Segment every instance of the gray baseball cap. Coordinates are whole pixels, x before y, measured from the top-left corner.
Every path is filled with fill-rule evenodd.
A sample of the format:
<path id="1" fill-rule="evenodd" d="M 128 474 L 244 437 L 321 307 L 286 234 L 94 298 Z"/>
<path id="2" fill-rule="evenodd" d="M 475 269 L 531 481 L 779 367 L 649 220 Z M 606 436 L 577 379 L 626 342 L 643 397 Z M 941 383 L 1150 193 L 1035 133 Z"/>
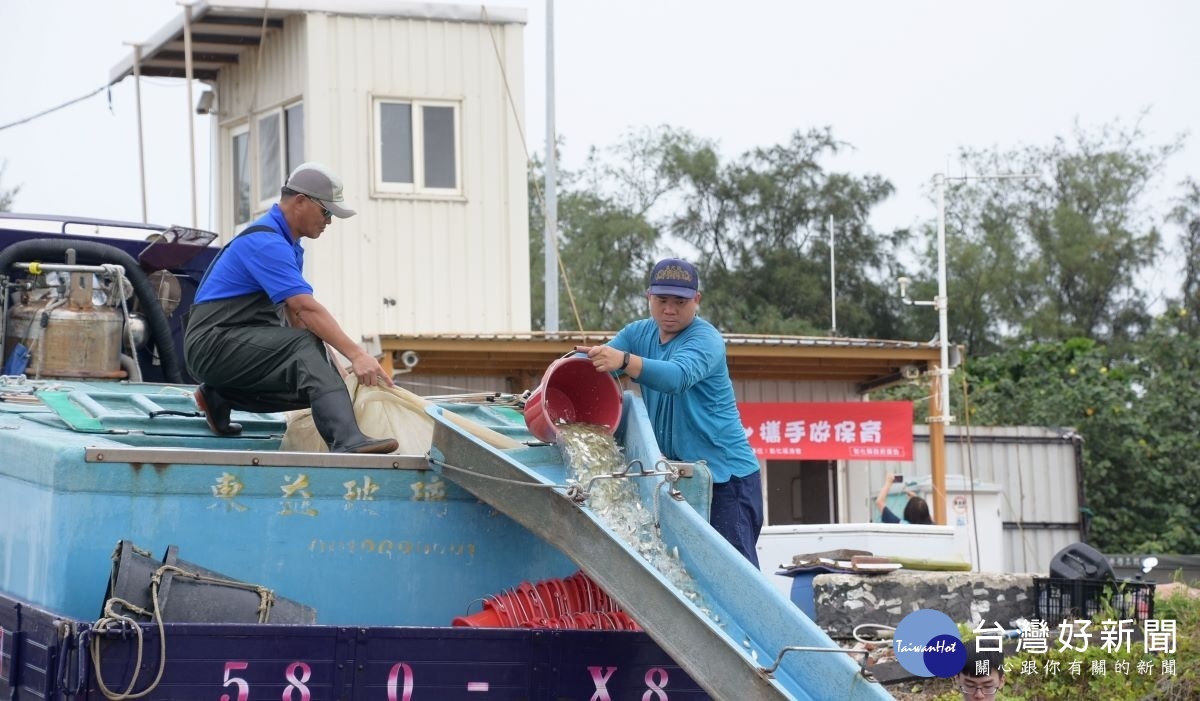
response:
<path id="1" fill-rule="evenodd" d="M 357 211 L 341 206 L 343 199 L 343 190 L 342 181 L 324 165 L 312 161 L 300 165 L 292 172 L 285 184 L 286 188 L 317 200 L 335 216 L 344 219 L 355 215 Z"/>

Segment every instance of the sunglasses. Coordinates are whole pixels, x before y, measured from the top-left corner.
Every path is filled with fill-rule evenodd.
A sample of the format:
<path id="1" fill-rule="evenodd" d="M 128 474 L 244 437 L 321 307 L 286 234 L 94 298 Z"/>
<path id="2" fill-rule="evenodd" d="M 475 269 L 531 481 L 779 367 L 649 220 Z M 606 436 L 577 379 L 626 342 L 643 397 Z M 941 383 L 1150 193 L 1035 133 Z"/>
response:
<path id="1" fill-rule="evenodd" d="M 326 219 L 332 219 L 332 212 L 326 207 L 317 199 L 307 195 L 304 196 L 317 205 L 322 211 L 323 217 Z"/>

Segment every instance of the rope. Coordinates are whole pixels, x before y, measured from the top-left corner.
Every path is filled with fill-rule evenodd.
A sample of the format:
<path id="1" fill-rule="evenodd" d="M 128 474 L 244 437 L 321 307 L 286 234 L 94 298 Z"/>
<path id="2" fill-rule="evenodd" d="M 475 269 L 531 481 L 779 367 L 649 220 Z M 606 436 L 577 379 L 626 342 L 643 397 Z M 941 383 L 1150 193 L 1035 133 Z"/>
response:
<path id="1" fill-rule="evenodd" d="M 108 87 L 107 83 L 106 85 L 99 87 L 88 93 L 51 108 L 42 111 L 38 113 L 22 119 L 2 125 L 0 125 L 0 131 L 29 122 L 74 104 L 90 98 L 103 91 Z"/>
<path id="2" fill-rule="evenodd" d="M 156 587 L 164 573 L 171 572 L 177 575 L 200 582 L 210 583 L 255 592 L 259 597 L 260 601 L 258 609 L 258 623 L 268 623 L 270 610 L 276 600 L 273 590 L 260 585 L 204 575 L 172 565 L 162 565 L 155 573 L 152 578 L 152 583 Z"/>
<path id="3" fill-rule="evenodd" d="M 494 476 L 480 473 L 471 469 L 446 463 L 431 456 L 427 456 L 427 461 L 432 464 L 453 471 L 464 473 L 469 475 L 487 480 L 533 488 L 546 489 L 558 489 L 563 485 L 553 484 L 533 483 L 525 481 Z M 568 493 L 572 488 L 576 488 L 580 485 L 568 485 Z"/>
<path id="4" fill-rule="evenodd" d="M 964 359 L 962 376 L 963 400 L 963 414 L 964 442 L 960 443 L 960 451 L 965 450 L 968 473 L 968 485 L 971 502 L 972 523 L 972 532 L 977 560 L 977 570 L 982 571 L 982 554 L 979 537 L 979 513 L 976 503 L 973 439 L 971 433 L 970 408 L 967 396 L 968 390 L 966 361 Z"/>
<path id="5" fill-rule="evenodd" d="M 110 626 L 117 625 L 122 632 L 131 628 L 135 633 L 137 641 L 137 652 L 131 680 L 125 690 L 119 693 L 110 690 L 103 679 L 100 657 L 100 636 L 93 635 L 90 645 L 90 654 L 97 683 L 104 696 L 112 701 L 119 701 L 142 698 L 155 689 L 161 680 L 166 664 L 166 646 L 164 626 L 159 613 L 158 586 L 156 581 L 151 587 L 154 611 L 148 612 L 133 604 L 117 597 L 110 598 L 105 604 L 104 614 L 93 626 L 93 631 L 112 632 Z M 142 629 L 137 620 L 114 610 L 116 603 L 140 615 L 150 615 L 157 626 L 160 642 L 158 671 L 154 680 L 147 688 L 137 693 L 133 693 L 141 669 L 144 645 Z"/>
<path id="6" fill-rule="evenodd" d="M 109 263 L 101 266 L 107 272 L 116 278 L 117 294 L 120 299 L 127 339 L 131 357 L 134 361 L 130 364 L 133 367 L 131 381 L 141 383 L 142 379 L 141 368 L 137 361 L 137 352 L 132 329 L 125 291 L 126 280 L 123 266 Z"/>
<path id="7" fill-rule="evenodd" d="M 248 118 L 252 115 L 257 106 L 258 84 L 258 78 L 261 73 L 262 61 L 263 54 L 265 51 L 265 36 L 267 29 L 269 14 L 269 0 L 264 0 L 263 5 L 263 9 L 262 22 L 260 28 L 258 45 L 256 48 L 256 63 L 252 85 L 251 95 L 246 113 Z M 288 174 L 284 174 L 285 179 Z"/>
<path id="8" fill-rule="evenodd" d="M 167 572 L 194 580 L 252 591 L 259 594 L 258 623 L 268 623 L 270 610 L 275 602 L 275 595 L 271 589 L 258 585 L 204 575 L 173 565 L 161 565 L 152 576 L 150 585 L 153 608 L 149 611 L 118 597 L 112 597 L 105 603 L 103 615 L 92 627 L 93 632 L 112 633 L 114 625 L 122 632 L 132 629 L 137 637 L 137 651 L 133 674 L 125 691 L 113 692 L 103 680 L 100 658 L 100 635 L 92 635 L 89 648 L 97 683 L 104 696 L 112 701 L 123 701 L 141 698 L 152 692 L 161 681 L 166 665 L 166 644 L 164 623 L 161 617 L 159 593 L 162 577 Z M 133 693 L 141 669 L 144 647 L 142 628 L 137 620 L 116 610 L 117 605 L 139 616 L 148 616 L 157 627 L 160 642 L 158 671 L 153 682 L 140 692 Z M 135 552 L 148 556 L 146 552 L 134 547 Z M 120 556 L 114 552 L 114 559 Z"/>
<path id="9" fill-rule="evenodd" d="M 482 13 L 496 57 L 510 108 L 518 128 L 518 132 L 527 161 L 527 166 L 533 163 L 525 138 L 524 131 L 509 85 L 506 68 L 500 54 L 493 30 L 493 25 L 488 14 L 486 5 L 481 5 Z M 559 251 L 557 231 L 554 231 L 554 250 L 556 263 L 561 275 L 578 329 L 582 333 L 584 329 L 567 272 Z M 542 191 L 535 179 L 533 185 L 544 219 L 548 221 L 548 209 Z"/>
<path id="10" fill-rule="evenodd" d="M 1009 497 L 1007 489 L 1001 491 L 1001 496 L 1004 502 L 1016 518 L 1016 523 L 1022 551 L 1022 560 L 1028 567 L 1030 542 L 1023 526 L 1024 516 L 1023 511 L 1024 499 L 1020 452 L 1022 447 L 1018 444 L 1015 448 L 1017 467 L 1017 475 L 1020 494 L 1019 503 L 1015 505 Z M 974 453 L 973 437 L 970 431 L 970 402 L 967 392 L 966 359 L 963 363 L 964 368 L 963 381 L 965 439 L 968 446 L 967 455 L 967 462 L 970 473 L 972 506 L 973 513 L 978 514 L 975 501 L 973 459 Z M 980 546 L 977 519 L 973 519 L 973 527 L 976 552 L 980 553 Z"/>
<path id="11" fill-rule="evenodd" d="M 873 643 L 891 641 L 895 635 L 887 636 L 879 636 L 872 638 L 867 638 L 860 636 L 859 631 L 862 629 L 871 628 L 894 633 L 896 629 L 895 627 L 882 624 L 870 623 L 863 623 L 856 626 L 852 629 L 852 636 L 857 642 L 866 643 Z"/>

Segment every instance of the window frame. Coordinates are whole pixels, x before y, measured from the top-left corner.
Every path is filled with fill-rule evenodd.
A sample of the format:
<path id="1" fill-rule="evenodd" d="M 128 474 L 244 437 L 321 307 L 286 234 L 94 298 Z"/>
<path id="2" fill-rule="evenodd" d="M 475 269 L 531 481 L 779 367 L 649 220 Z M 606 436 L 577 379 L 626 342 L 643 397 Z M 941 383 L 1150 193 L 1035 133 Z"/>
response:
<path id="1" fill-rule="evenodd" d="M 305 112 L 303 99 L 297 99 L 291 102 L 281 105 L 281 126 L 283 137 L 281 145 L 281 162 L 284 170 L 282 182 L 286 182 L 286 178 L 296 167 L 305 162 L 305 137 L 307 118 Z M 290 149 L 292 142 L 292 135 L 289 129 L 290 125 L 288 120 L 289 112 L 298 108 L 300 112 L 300 145 L 298 162 L 290 163 Z"/>
<path id="2" fill-rule="evenodd" d="M 387 197 L 393 196 L 422 199 L 460 199 L 464 197 L 462 141 L 462 117 L 463 101 L 459 99 L 412 98 L 389 95 L 372 95 L 371 100 L 371 123 L 372 195 Z M 413 183 L 392 182 L 383 180 L 382 127 L 382 106 L 386 104 L 405 104 L 411 107 L 411 150 L 413 173 Z M 447 107 L 452 109 L 453 119 L 453 161 L 455 185 L 451 187 L 426 187 L 424 107 Z"/>
<path id="3" fill-rule="evenodd" d="M 254 218 L 255 206 L 253 201 L 254 177 L 257 167 L 250 161 L 256 159 L 253 153 L 250 124 L 248 120 L 228 127 L 228 139 L 226 146 L 229 157 L 230 179 L 229 177 L 230 215 L 235 230 L 249 223 Z M 246 140 L 246 149 L 247 171 L 249 190 L 246 195 L 247 218 L 243 221 L 238 220 L 238 200 L 239 196 L 237 190 L 239 183 L 234 146 L 239 136 L 244 136 Z"/>
<path id="4" fill-rule="evenodd" d="M 270 208 L 278 198 L 278 188 L 259 192 L 263 188 L 265 179 L 262 170 L 263 145 L 261 123 L 269 118 L 274 119 L 276 125 L 278 140 L 275 157 L 276 170 L 275 177 L 281 186 L 285 181 L 287 175 L 283 173 L 286 156 L 286 139 L 283 110 L 280 106 L 272 109 L 261 111 L 253 115 L 254 136 L 253 140 L 254 150 L 252 161 L 254 165 L 253 189 L 259 198 L 251 200 L 254 204 L 252 209 L 256 212 L 264 211 Z"/>
<path id="5" fill-rule="evenodd" d="M 263 120 L 271 117 L 275 119 L 278 131 L 278 151 L 277 156 L 278 174 L 278 186 L 261 193 L 262 199 L 252 201 L 252 217 L 254 212 L 266 212 L 279 198 L 279 187 L 283 185 L 294 166 L 289 163 L 289 148 L 292 140 L 289 132 L 288 111 L 298 107 L 303 111 L 303 99 L 297 99 L 253 114 L 254 144 L 253 162 L 255 179 L 252 184 L 254 190 L 261 188 L 264 179 L 261 171 L 262 155 L 260 126 Z M 301 132 L 301 162 L 304 162 L 304 134 Z"/>
<path id="6" fill-rule="evenodd" d="M 227 200 L 227 214 L 221 211 L 220 216 L 227 216 L 234 231 L 242 228 L 269 210 L 278 200 L 280 190 L 277 186 L 259 196 L 262 183 L 259 121 L 274 116 L 280 129 L 278 148 L 279 186 L 284 184 L 289 173 L 297 164 L 290 163 L 289 147 L 296 139 L 289 129 L 288 114 L 293 110 L 300 109 L 299 154 L 300 162 L 304 162 L 306 155 L 306 123 L 303 96 L 291 100 L 220 125 L 223 142 L 221 147 L 224 155 L 220 158 L 228 164 L 228 179 L 221 183 Z M 250 215 L 243 221 L 238 221 L 237 175 L 233 146 L 238 138 L 246 138 L 247 173 L 250 187 L 246 203 Z"/>

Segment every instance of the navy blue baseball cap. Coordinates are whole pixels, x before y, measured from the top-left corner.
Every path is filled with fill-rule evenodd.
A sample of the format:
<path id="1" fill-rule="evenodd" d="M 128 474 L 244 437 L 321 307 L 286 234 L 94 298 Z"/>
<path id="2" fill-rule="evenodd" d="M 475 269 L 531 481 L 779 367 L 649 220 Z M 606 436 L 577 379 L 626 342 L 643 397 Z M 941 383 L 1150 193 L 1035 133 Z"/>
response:
<path id="1" fill-rule="evenodd" d="M 699 287 L 699 277 L 697 269 L 688 261 L 677 258 L 667 258 L 656 263 L 652 271 L 650 278 L 649 294 L 674 296 L 689 299 L 695 298 Z"/>

